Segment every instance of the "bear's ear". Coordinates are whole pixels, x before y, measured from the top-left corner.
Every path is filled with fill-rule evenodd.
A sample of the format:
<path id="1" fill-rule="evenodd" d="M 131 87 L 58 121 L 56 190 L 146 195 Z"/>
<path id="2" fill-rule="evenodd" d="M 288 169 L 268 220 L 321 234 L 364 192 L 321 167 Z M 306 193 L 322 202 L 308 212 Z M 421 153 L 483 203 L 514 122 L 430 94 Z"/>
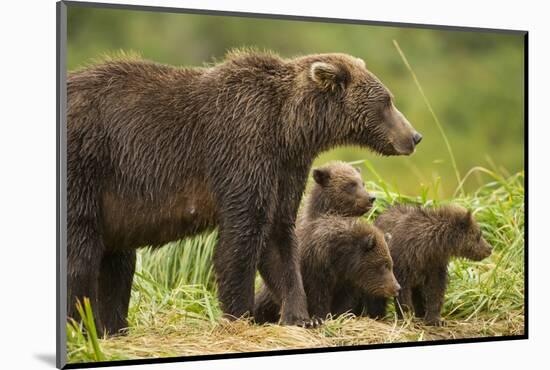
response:
<path id="1" fill-rule="evenodd" d="M 356 166 L 354 166 L 354 168 L 360 175 L 361 173 L 361 168 Z"/>
<path id="2" fill-rule="evenodd" d="M 316 183 L 322 186 L 326 186 L 328 183 L 330 179 L 330 174 L 328 170 L 326 169 L 319 168 L 313 170 L 313 177 Z"/>
<path id="3" fill-rule="evenodd" d="M 322 62 L 314 62 L 311 66 L 310 71 L 310 75 L 313 81 L 317 83 L 322 89 L 327 90 L 335 91 L 339 86 L 342 90 L 346 88 L 347 81 L 347 74 L 344 68 L 335 65 L 330 63 Z"/>
<path id="4" fill-rule="evenodd" d="M 392 238 L 392 235 L 391 234 L 386 232 L 384 235 L 384 238 L 387 244 L 389 244 Z"/>

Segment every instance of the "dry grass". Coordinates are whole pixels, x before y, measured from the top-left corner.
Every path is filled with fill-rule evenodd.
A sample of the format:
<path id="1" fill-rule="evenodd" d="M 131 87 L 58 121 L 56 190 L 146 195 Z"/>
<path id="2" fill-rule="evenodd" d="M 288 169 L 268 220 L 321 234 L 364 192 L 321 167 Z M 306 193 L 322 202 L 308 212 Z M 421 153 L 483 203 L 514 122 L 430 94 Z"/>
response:
<path id="1" fill-rule="evenodd" d="M 472 338 L 517 335 L 524 334 L 523 315 L 515 313 L 506 320 L 497 321 L 477 319 L 466 321 L 448 320 L 444 327 L 434 327 L 424 326 L 418 319 L 410 319 L 402 321 L 387 319 L 383 321 L 349 316 L 326 321 L 324 327 L 312 329 L 274 325 L 255 325 L 243 320 L 231 322 L 221 321 L 214 323 L 181 317 L 179 324 L 173 325 L 174 317 L 159 318 L 158 329 L 151 329 L 140 331 L 132 331 L 129 336 L 123 336 L 100 340 L 106 360 L 150 358 L 264 351 L 342 346 L 465 338 Z"/>

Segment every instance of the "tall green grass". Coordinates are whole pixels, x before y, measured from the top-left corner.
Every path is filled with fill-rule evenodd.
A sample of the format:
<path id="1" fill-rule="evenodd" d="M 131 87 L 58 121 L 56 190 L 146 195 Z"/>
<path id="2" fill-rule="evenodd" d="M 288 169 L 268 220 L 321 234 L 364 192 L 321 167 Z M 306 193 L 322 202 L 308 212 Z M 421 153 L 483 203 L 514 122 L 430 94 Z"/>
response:
<path id="1" fill-rule="evenodd" d="M 448 138 L 446 133 L 441 124 L 440 121 L 433 108 L 423 89 L 421 84 L 416 74 L 410 64 L 407 58 L 396 40 L 393 40 L 393 43 L 407 69 L 411 75 L 429 111 L 431 116 L 432 116 L 446 146 L 457 181 L 457 182 L 462 192 L 462 182 L 456 160 Z"/>
<path id="2" fill-rule="evenodd" d="M 131 306 L 129 312 L 129 324 L 137 329 L 154 325 L 159 313 L 170 312 L 176 321 L 181 317 L 214 322 L 220 315 L 220 310 L 216 298 L 216 288 L 212 260 L 214 248 L 217 242 L 217 231 L 192 238 L 171 243 L 159 249 L 146 248 L 138 252 L 136 271 L 131 298 Z"/>
<path id="3" fill-rule="evenodd" d="M 77 302 L 76 307 L 80 317 L 80 323 L 72 319 L 67 323 L 66 333 L 67 337 L 67 354 L 69 361 L 90 362 L 103 361 L 105 358 L 99 344 L 99 339 L 95 324 L 92 308 L 88 298 L 84 298 L 83 302 Z"/>

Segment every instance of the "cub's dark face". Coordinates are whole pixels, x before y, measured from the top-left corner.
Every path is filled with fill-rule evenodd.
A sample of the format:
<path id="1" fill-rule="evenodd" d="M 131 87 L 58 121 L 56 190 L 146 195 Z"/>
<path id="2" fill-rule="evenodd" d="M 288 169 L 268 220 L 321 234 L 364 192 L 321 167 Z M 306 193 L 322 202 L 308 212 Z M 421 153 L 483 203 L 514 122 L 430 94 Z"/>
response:
<path id="1" fill-rule="evenodd" d="M 393 262 L 387 244 L 391 236 L 388 234 L 383 235 L 381 231 L 377 230 L 359 238 L 356 248 L 356 256 L 355 261 L 349 269 L 352 283 L 365 292 L 372 295 L 387 298 L 397 296 L 401 288 L 395 277 L 393 270 Z"/>
<path id="2" fill-rule="evenodd" d="M 330 209 L 330 212 L 337 215 L 358 217 L 366 213 L 371 209 L 376 198 L 371 194 L 366 191 L 365 186 L 360 174 L 360 170 L 352 166 L 342 162 L 335 162 L 321 168 L 314 169 L 313 173 L 313 177 L 322 194 L 322 201 L 327 203 L 324 208 Z"/>
<path id="3" fill-rule="evenodd" d="M 337 102 L 338 107 L 333 108 L 339 115 L 334 117 L 346 129 L 344 141 L 348 144 L 366 146 L 383 155 L 409 155 L 413 153 L 417 144 L 421 141 L 422 135 L 418 133 L 400 111 L 396 108 L 392 94 L 380 81 L 376 76 L 367 70 L 362 60 L 346 55 L 328 55 L 312 63 L 310 69 L 311 78 L 326 94 L 330 94 Z"/>
<path id="4" fill-rule="evenodd" d="M 478 224 L 473 217 L 470 211 L 467 211 L 466 213 L 459 222 L 459 227 L 464 231 L 462 242 L 457 247 L 457 251 L 456 253 L 457 257 L 462 257 L 476 261 L 480 261 L 490 256 L 492 252 L 492 246 L 483 238 L 481 230 Z"/>

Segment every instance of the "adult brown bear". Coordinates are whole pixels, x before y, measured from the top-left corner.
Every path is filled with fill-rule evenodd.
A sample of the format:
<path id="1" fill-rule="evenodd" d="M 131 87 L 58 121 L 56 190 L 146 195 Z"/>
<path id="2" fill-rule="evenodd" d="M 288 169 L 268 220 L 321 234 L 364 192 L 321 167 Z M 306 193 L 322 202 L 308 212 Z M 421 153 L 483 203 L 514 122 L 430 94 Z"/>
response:
<path id="1" fill-rule="evenodd" d="M 255 271 L 259 270 L 267 286 L 282 303 L 282 323 L 307 325 L 309 319 L 303 287 L 295 253 L 293 229 L 300 200 L 313 159 L 321 152 L 338 145 L 358 145 L 368 147 L 384 155 L 410 155 L 421 137 L 395 107 L 390 93 L 359 59 L 343 54 L 310 55 L 292 59 L 284 59 L 269 53 L 238 51 L 229 54 L 224 62 L 208 68 L 178 68 L 137 59 L 112 60 L 68 74 L 68 315 L 76 318 L 75 299 L 87 296 L 95 309 L 98 328 L 112 334 L 125 327 L 137 247 L 148 245 L 157 246 L 219 227 L 219 241 L 215 251 L 214 264 L 222 309 L 230 317 L 239 317 L 253 311 Z"/>

